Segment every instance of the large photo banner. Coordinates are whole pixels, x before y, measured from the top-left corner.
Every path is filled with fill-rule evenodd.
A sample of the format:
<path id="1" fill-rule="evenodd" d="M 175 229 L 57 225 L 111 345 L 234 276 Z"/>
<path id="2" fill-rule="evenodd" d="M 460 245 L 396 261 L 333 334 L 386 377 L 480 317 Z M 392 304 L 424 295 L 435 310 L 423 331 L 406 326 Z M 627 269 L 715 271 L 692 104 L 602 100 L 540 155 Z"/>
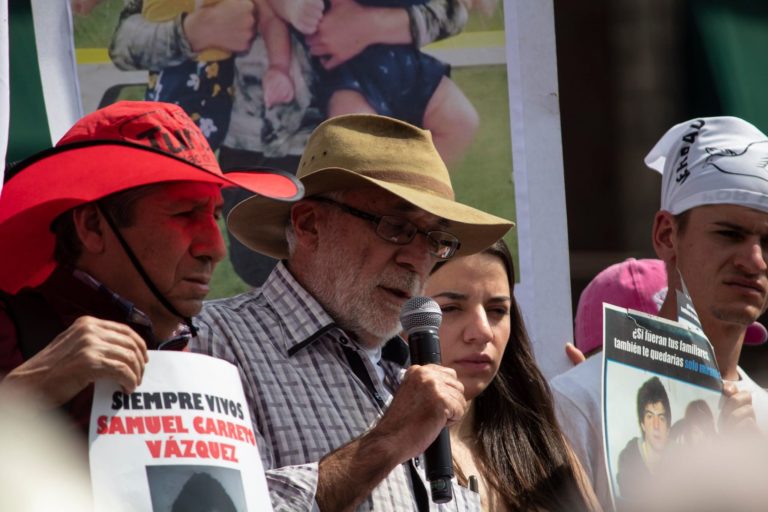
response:
<path id="1" fill-rule="evenodd" d="M 518 264 L 516 293 L 531 333 L 538 362 L 548 377 L 568 367 L 561 345 L 572 337 L 569 269 L 556 67 L 553 6 L 551 0 L 189 0 L 74 0 L 54 2 L 58 8 L 45 10 L 43 0 L 23 0 L 12 5 L 28 6 L 19 19 L 32 18 L 37 45 L 66 52 L 71 46 L 60 41 L 68 35 L 74 42 L 74 60 L 60 55 L 47 62 L 59 62 L 60 74 L 42 76 L 43 56 L 37 55 L 40 78 L 20 88 L 47 108 L 67 107 L 68 112 L 87 113 L 116 101 L 146 99 L 179 102 L 195 120 L 218 153 L 223 168 L 259 165 L 295 171 L 309 132 L 328 116 L 351 112 L 375 112 L 397 117 L 432 130 L 437 147 L 448 164 L 458 200 L 518 223 L 507 237 Z M 261 284 L 274 262 L 245 250 L 236 240 L 229 239 L 229 259 L 217 267 L 210 298 L 229 296 Z M 42 147 L 19 145 L 32 138 L 11 122 L 10 159 L 19 159 Z M 12 92 L 11 111 L 34 126 L 42 126 L 27 105 L 16 107 Z M 50 102 L 47 90 L 77 91 L 77 97 Z M 225 213 L 244 196 L 242 192 L 225 191 Z M 13 56 L 36 46 L 11 42 Z M 77 79 L 65 74 L 68 62 L 76 64 Z M 43 147 L 58 139 L 52 128 Z M 34 54 L 22 60 L 34 71 Z"/>
<path id="2" fill-rule="evenodd" d="M 89 433 L 89 452 L 95 511 L 113 512 L 117 510 L 154 512 L 190 510 L 212 510 L 238 512 L 272 510 L 264 474 L 247 404 L 237 369 L 228 362 L 203 355 L 184 352 L 152 351 L 140 386 L 133 393 L 127 394 L 113 381 L 100 381 L 96 384 Z"/>
<path id="3" fill-rule="evenodd" d="M 220 156 L 222 167 L 262 164 L 294 172 L 308 135 L 325 118 L 346 113 L 373 112 L 399 118 L 432 131 L 435 144 L 449 167 L 458 199 L 506 218 L 515 219 L 515 213 L 503 7 L 501 1 L 421 0 L 282 0 L 181 2 L 172 0 L 103 0 L 99 2 L 82 0 L 74 3 L 75 42 L 83 103 L 86 112 L 121 99 L 144 99 L 177 102 L 191 115 Z M 270 265 L 252 257 L 233 240 L 230 245 L 232 265 L 222 264 L 211 297 L 230 295 L 263 282 Z M 230 204 L 244 197 L 241 193 L 225 199 Z M 514 232 L 508 241 L 517 249 Z M 200 51 L 190 58 L 191 47 Z"/>

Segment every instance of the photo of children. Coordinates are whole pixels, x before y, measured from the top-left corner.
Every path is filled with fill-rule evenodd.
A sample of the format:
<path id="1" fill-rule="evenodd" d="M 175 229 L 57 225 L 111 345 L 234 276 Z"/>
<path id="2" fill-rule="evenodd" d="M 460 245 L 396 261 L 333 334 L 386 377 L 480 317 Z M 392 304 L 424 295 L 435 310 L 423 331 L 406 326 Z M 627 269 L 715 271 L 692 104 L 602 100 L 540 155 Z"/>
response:
<path id="1" fill-rule="evenodd" d="M 461 89 L 449 78 L 451 66 L 422 51 L 415 42 L 371 42 L 349 60 L 342 61 L 326 53 L 327 47 L 316 34 L 326 15 L 354 4 L 372 8 L 403 9 L 427 5 L 430 0 L 335 0 L 326 3 L 322 0 L 256 0 L 254 4 L 255 34 L 263 39 L 266 50 L 267 69 L 261 78 L 263 90 L 263 102 L 266 108 L 293 100 L 295 85 L 290 73 L 292 44 L 289 26 L 305 36 L 303 43 L 315 58 L 313 76 L 308 78 L 313 84 L 312 93 L 324 118 L 350 113 L 376 113 L 402 119 L 432 131 L 437 148 L 449 166 L 460 161 L 473 141 L 479 125 L 479 114 Z M 221 144 L 229 123 L 234 82 L 234 62 L 231 52 L 217 47 L 192 48 L 198 57 L 159 69 L 150 68 L 146 99 L 180 104 L 199 125 L 215 149 Z M 141 3 L 141 16 L 148 22 L 170 22 L 181 15 L 196 14 L 197 10 L 216 7 L 222 0 L 145 0 Z M 467 12 L 473 9 L 488 13 L 494 12 L 496 0 L 460 0 L 450 7 L 458 12 L 454 18 L 459 29 L 466 22 Z"/>
<path id="2" fill-rule="evenodd" d="M 178 103 L 193 117 L 218 153 L 223 168 L 239 165 L 266 166 L 294 172 L 310 131 L 328 116 L 348 112 L 375 112 L 400 117 L 431 130 L 439 151 L 447 162 L 458 198 L 514 219 L 515 214 L 504 38 L 503 7 L 497 0 L 330 0 L 260 0 L 256 2 L 241 0 L 103 0 L 86 14 L 75 15 L 75 38 L 78 55 L 94 55 L 97 46 L 106 46 L 110 70 L 103 64 L 80 63 L 83 96 L 98 96 L 101 86 L 88 68 L 99 66 L 99 73 L 130 76 L 142 71 L 149 74 L 148 84 L 124 84 L 118 99 L 151 99 Z M 261 284 L 276 262 L 270 258 L 251 252 L 229 238 L 229 263 L 218 266 L 211 297 L 227 296 Z M 247 196 L 236 190 L 225 190 L 225 212 Z M 214 47 L 225 51 L 226 60 L 213 60 L 207 52 Z M 474 49 L 473 41 L 491 41 L 498 47 Z M 431 45 L 441 44 L 436 58 Z M 510 244 L 516 254 L 516 242 L 511 238 Z"/>
<path id="3" fill-rule="evenodd" d="M 199 52 L 198 58 L 187 60 L 160 70 L 149 70 L 148 84 L 145 99 L 151 101 L 164 101 L 178 104 L 185 110 L 200 128 L 213 149 L 217 149 L 223 139 L 230 120 L 234 77 L 234 59 L 231 52 L 215 48 L 207 48 Z M 183 14 L 188 14 L 196 10 L 195 0 L 146 0 L 143 5 L 142 15 L 147 21 L 154 22 L 169 21 Z M 210 5 L 220 0 L 204 0 L 202 6 Z"/>
<path id="4" fill-rule="evenodd" d="M 150 70 L 147 90 L 145 99 L 152 101 L 164 101 L 179 104 L 199 126 L 214 150 L 220 146 L 228 129 L 231 115 L 234 81 L 234 58 L 231 51 L 211 47 L 200 50 L 197 58 L 158 70 Z M 289 75 L 291 41 L 287 26 L 275 14 L 267 0 L 254 0 L 254 16 L 257 20 L 258 33 L 262 34 L 269 64 L 263 79 L 264 103 L 267 108 L 279 103 L 289 103 L 294 97 L 294 85 Z M 193 13 L 196 8 L 202 8 L 216 4 L 222 0 L 165 0 L 145 0 L 142 7 L 142 17 L 151 22 L 171 21 L 179 15 Z"/>
<path id="5" fill-rule="evenodd" d="M 323 0 L 287 0 L 275 3 L 282 17 L 300 32 L 306 35 L 312 52 L 325 70 L 318 82 L 318 95 L 328 117 L 352 113 L 374 113 L 398 118 L 430 130 L 438 150 L 449 167 L 461 159 L 474 138 L 479 122 L 478 114 L 468 99 L 449 77 L 450 69 L 449 65 L 421 51 L 416 44 L 373 44 L 346 62 L 338 63 L 330 56 L 324 54 L 322 45 L 313 45 L 313 36 L 322 20 Z M 428 0 L 332 0 L 330 10 L 344 8 L 348 1 L 371 7 L 409 7 L 428 4 Z M 461 0 L 467 10 L 473 7 L 471 0 Z M 486 7 L 486 12 L 494 10 L 495 3 Z"/>

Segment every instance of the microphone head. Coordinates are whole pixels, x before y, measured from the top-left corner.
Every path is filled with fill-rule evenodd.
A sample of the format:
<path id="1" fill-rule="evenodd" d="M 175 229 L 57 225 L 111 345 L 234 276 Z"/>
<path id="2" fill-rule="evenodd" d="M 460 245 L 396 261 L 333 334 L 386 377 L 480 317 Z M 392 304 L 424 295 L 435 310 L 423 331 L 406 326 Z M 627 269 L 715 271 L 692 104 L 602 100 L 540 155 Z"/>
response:
<path id="1" fill-rule="evenodd" d="M 419 330 L 426 328 L 431 328 L 438 329 L 441 323 L 442 317 L 442 312 L 438 304 L 432 299 L 428 297 L 413 297 L 406 302 L 401 309 L 400 320 L 403 328 L 408 335 Z"/>

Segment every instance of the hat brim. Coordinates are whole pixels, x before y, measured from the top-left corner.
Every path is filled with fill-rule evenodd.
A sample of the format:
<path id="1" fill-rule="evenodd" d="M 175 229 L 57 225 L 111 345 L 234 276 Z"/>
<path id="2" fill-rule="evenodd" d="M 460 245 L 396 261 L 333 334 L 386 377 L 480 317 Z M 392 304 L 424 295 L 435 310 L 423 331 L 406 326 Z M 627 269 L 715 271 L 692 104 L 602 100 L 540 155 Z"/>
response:
<path id="1" fill-rule="evenodd" d="M 33 286 L 43 281 L 55 266 L 53 259 L 54 235 L 50 228 L 52 221 L 69 209 L 130 188 L 165 182 L 190 181 L 242 187 L 254 193 L 268 195 L 274 202 L 293 201 L 303 196 L 303 185 L 292 175 L 279 171 L 263 169 L 253 171 L 237 170 L 222 175 L 150 148 L 116 141 L 100 141 L 68 145 L 45 151 L 13 167 L 0 195 L 0 239 L 5 250 L 0 251 L 0 289 L 12 294 L 26 286 Z"/>
<path id="2" fill-rule="evenodd" d="M 422 210 L 449 221 L 451 225 L 447 230 L 457 236 L 462 244 L 456 255 L 469 255 L 483 250 L 505 235 L 508 230 L 514 226 L 513 222 L 481 211 L 472 207 L 410 187 L 375 179 L 341 168 L 324 168 L 302 178 L 307 197 L 327 192 L 374 186 L 390 192 Z M 227 219 L 229 230 L 240 242 L 251 249 L 278 259 L 285 259 L 288 255 L 285 229 L 289 221 L 291 205 L 260 197 L 254 196 L 239 203 L 232 209 Z"/>

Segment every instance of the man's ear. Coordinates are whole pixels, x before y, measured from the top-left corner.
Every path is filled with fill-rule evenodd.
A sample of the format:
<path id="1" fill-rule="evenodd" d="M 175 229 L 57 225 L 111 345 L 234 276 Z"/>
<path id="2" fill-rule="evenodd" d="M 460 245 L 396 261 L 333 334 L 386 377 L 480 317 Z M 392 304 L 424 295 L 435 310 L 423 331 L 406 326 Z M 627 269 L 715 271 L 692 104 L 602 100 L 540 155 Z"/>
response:
<path id="1" fill-rule="evenodd" d="M 98 254 L 104 251 L 105 247 L 104 230 L 106 229 L 106 225 L 99 209 L 94 203 L 88 203 L 78 207 L 73 210 L 73 222 L 77 235 L 81 242 L 84 252 Z"/>
<path id="2" fill-rule="evenodd" d="M 300 246 L 314 250 L 318 244 L 318 213 L 318 203 L 310 201 L 299 201 L 292 206 L 290 216 L 290 221 L 292 225 L 297 244 Z"/>
<path id="3" fill-rule="evenodd" d="M 675 268 L 677 264 L 676 262 L 678 238 L 678 234 L 677 223 L 673 215 L 667 211 L 661 210 L 656 213 L 654 220 L 652 232 L 652 240 L 655 251 L 658 257 L 666 263 L 668 268 Z"/>

